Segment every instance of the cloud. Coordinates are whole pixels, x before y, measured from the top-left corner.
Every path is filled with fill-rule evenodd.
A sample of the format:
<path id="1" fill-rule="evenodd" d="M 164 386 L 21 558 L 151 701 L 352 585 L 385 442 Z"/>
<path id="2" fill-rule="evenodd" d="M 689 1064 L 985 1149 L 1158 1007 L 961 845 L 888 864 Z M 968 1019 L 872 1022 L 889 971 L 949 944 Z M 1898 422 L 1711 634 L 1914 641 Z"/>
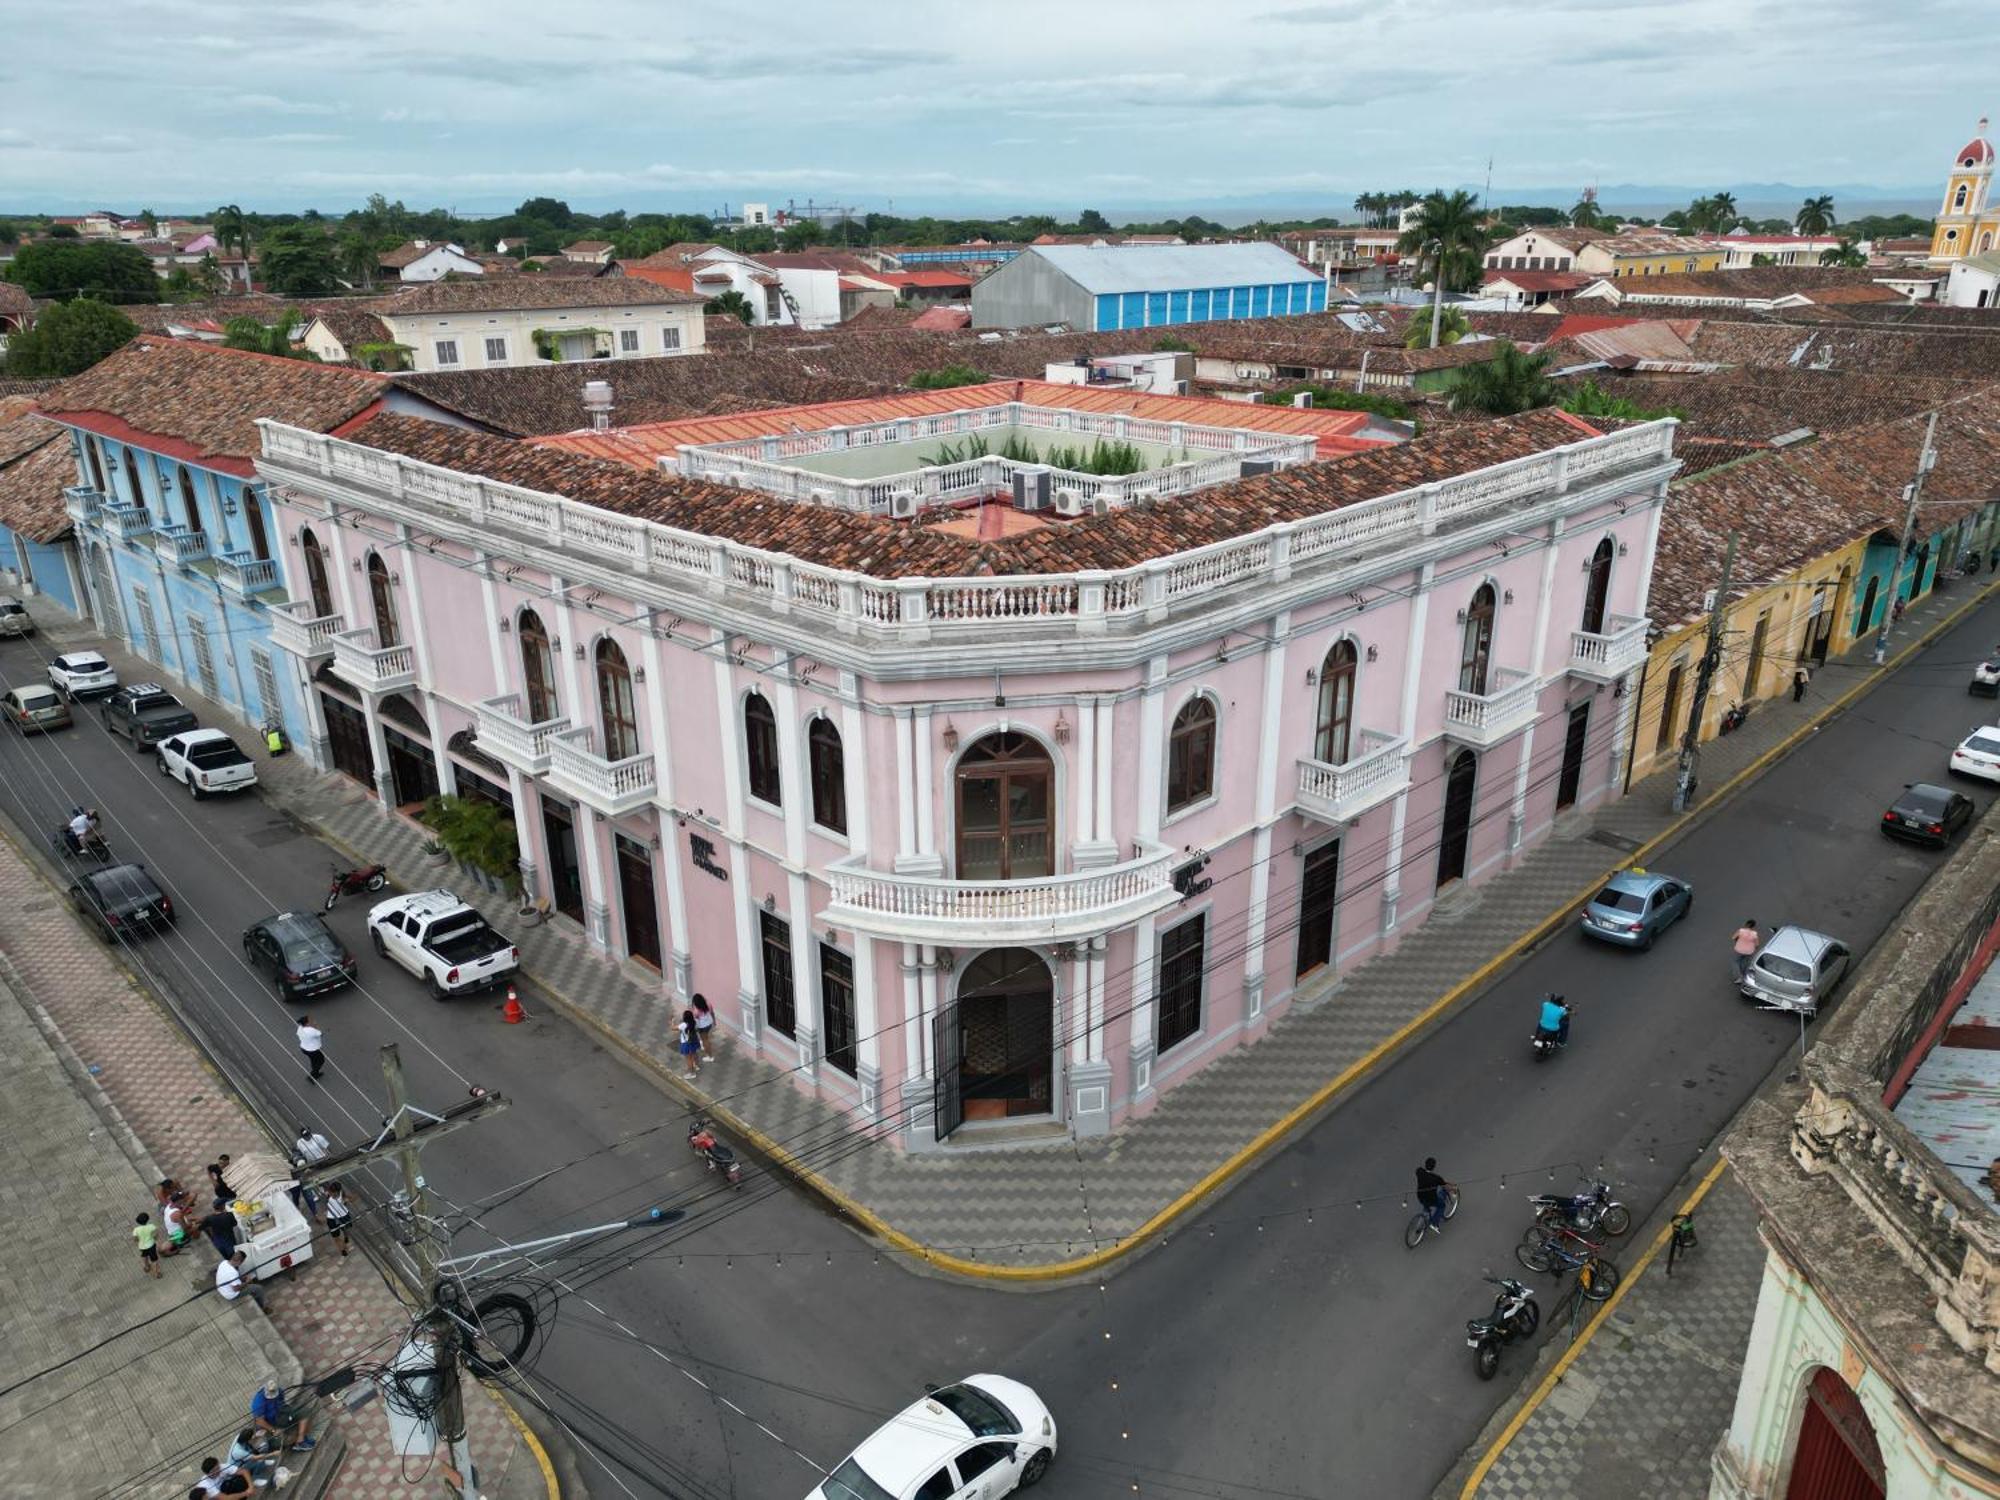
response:
<path id="1" fill-rule="evenodd" d="M 265 144 L 323 144 L 339 142 L 349 139 L 345 134 L 320 132 L 282 132 L 249 139 Z"/>
<path id="2" fill-rule="evenodd" d="M 25 149 L 33 147 L 36 143 L 24 132 L 15 128 L 0 128 L 0 149 Z"/>
<path id="3" fill-rule="evenodd" d="M 305 99 L 260 93 L 237 94 L 237 92 L 212 96 L 216 103 L 231 111 L 243 109 L 301 116 L 330 116 L 339 112 L 334 105 Z"/>
<path id="4" fill-rule="evenodd" d="M 626 64 L 653 72 L 702 80 L 736 82 L 798 77 L 800 61 L 773 48 L 731 53 L 720 53 L 706 50 L 676 58 L 627 60 Z M 861 45 L 846 48 L 826 47 L 814 48 L 807 66 L 813 75 L 850 77 L 877 74 L 904 68 L 932 67 L 956 61 L 951 54 L 935 50 Z"/>

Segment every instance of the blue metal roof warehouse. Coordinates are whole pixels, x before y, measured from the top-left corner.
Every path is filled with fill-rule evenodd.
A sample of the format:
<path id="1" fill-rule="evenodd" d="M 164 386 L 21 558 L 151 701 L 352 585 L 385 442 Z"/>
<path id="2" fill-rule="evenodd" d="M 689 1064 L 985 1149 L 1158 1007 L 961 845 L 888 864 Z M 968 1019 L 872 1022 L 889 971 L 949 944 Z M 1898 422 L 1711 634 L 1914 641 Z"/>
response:
<path id="1" fill-rule="evenodd" d="M 1091 331 L 1157 327 L 1214 320 L 1294 315 L 1326 310 L 1326 282 L 1275 244 L 1257 243 L 1189 246 L 1032 246 L 979 281 L 973 287 L 973 327 L 999 328 L 1060 323 Z"/>

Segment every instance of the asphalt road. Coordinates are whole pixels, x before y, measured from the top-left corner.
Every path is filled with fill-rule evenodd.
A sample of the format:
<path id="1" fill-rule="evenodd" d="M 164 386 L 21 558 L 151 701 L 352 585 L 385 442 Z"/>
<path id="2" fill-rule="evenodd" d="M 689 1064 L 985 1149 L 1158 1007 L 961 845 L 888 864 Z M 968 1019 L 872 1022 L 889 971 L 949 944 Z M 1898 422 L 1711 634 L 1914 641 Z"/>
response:
<path id="1" fill-rule="evenodd" d="M 399 1040 L 417 1101 L 444 1104 L 474 1081 L 512 1096 L 513 1110 L 430 1147 L 424 1163 L 434 1190 L 471 1210 L 455 1249 L 615 1220 L 657 1203 L 687 1208 L 683 1225 L 613 1239 L 547 1264 L 562 1296 L 556 1326 L 532 1364 L 531 1384 L 586 1444 L 581 1470 L 594 1495 L 792 1497 L 926 1382 L 988 1368 L 1029 1381 L 1056 1411 L 1064 1448 L 1040 1493 L 1053 1497 L 1426 1495 L 1527 1366 L 1527 1351 L 1510 1348 L 1494 1384 L 1475 1379 L 1461 1324 L 1489 1303 L 1481 1272 L 1512 1273 L 1527 1192 L 1566 1185 L 1550 1163 L 1600 1163 L 1642 1220 L 1798 1036 L 1796 1023 L 1740 1002 L 1728 982 L 1728 935 L 1744 916 L 1823 927 L 1865 951 L 1940 859 L 1879 835 L 1879 811 L 1907 780 L 1944 780 L 1944 754 L 1969 728 L 2000 713 L 1963 692 L 1971 664 L 2000 634 L 2000 603 L 1988 603 L 1653 863 L 1695 883 L 1695 913 L 1643 956 L 1559 936 L 1174 1238 L 1099 1285 L 1035 1292 L 968 1287 L 921 1275 L 873 1252 L 811 1200 L 753 1172 L 739 1193 L 717 1195 L 686 1149 L 680 1112 L 654 1085 L 524 987 L 531 1024 L 506 1027 L 493 997 L 439 1004 L 365 945 L 362 898 L 343 902 L 331 922 L 362 960 L 362 986 L 312 1003 L 333 1065 L 324 1087 L 306 1083 L 287 1011 L 239 955 L 242 927 L 277 906 L 318 906 L 332 854 L 259 796 L 194 804 L 86 714 L 75 731 L 39 740 L 0 739 L 0 808 L 40 846 L 72 801 L 96 802 L 117 855 L 146 861 L 184 911 L 178 930 L 139 953 L 191 1011 L 212 1050 L 286 1119 L 309 1120 L 340 1141 L 372 1134 L 380 1115 L 376 1046 Z M 1412 1166 L 1431 1153 L 1466 1192 L 1448 1233 L 1408 1252 L 1401 1240 Z M 1563 990 L 1579 1007 L 1568 1053 L 1537 1065 L 1526 1049 L 1538 995 Z M 39 677 L 42 642 L 0 644 L 0 680 Z M 510 1187 L 580 1156 L 584 1160 L 510 1197 Z"/>

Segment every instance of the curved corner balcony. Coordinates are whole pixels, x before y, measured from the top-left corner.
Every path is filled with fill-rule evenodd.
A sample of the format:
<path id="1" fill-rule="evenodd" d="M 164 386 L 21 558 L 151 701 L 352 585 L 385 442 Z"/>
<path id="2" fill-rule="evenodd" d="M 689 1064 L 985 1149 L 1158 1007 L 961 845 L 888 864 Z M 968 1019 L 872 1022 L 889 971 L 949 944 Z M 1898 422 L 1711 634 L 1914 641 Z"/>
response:
<path id="1" fill-rule="evenodd" d="M 650 750 L 619 760 L 609 760 L 595 750 L 595 734 L 589 727 L 570 727 L 547 735 L 548 785 L 611 818 L 637 810 L 651 802 L 656 778 L 655 760 Z"/>
<path id="2" fill-rule="evenodd" d="M 331 637 L 335 669 L 340 677 L 361 691 L 372 694 L 394 692 L 413 686 L 417 677 L 414 650 L 408 642 L 381 648 L 375 645 L 375 631 L 370 627 L 334 633 Z"/>
<path id="3" fill-rule="evenodd" d="M 1175 904 L 1182 896 L 1173 883 L 1174 867 L 1191 856 L 1165 847 L 1151 845 L 1143 855 L 1120 864 L 1073 873 L 1014 880 L 967 880 L 899 874 L 842 862 L 827 868 L 832 900 L 820 915 L 828 924 L 894 940 L 968 946 L 1069 941 L 1106 934 Z"/>
<path id="4" fill-rule="evenodd" d="M 1338 765 L 1302 757 L 1298 762 L 1297 805 L 1300 811 L 1327 824 L 1345 823 L 1410 787 L 1407 740 L 1363 728 L 1356 733 L 1355 755 Z"/>

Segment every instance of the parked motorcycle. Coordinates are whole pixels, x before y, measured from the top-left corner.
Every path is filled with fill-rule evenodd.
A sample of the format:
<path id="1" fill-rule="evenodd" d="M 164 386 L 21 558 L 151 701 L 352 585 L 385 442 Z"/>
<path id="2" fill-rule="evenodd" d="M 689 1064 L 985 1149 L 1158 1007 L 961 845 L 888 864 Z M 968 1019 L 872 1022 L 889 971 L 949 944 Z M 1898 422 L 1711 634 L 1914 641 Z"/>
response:
<path id="1" fill-rule="evenodd" d="M 1727 734 L 1740 727 L 1749 718 L 1750 708 L 1748 702 L 1738 702 L 1724 712 L 1719 722 L 1718 733 Z"/>
<path id="2" fill-rule="evenodd" d="M 1491 1315 L 1467 1321 L 1467 1345 L 1474 1349 L 1475 1368 L 1481 1379 L 1491 1379 L 1497 1371 L 1501 1346 L 1514 1340 L 1530 1338 L 1539 1326 L 1539 1310 L 1532 1289 L 1517 1280 L 1487 1276 L 1482 1279 L 1499 1288 Z"/>
<path id="3" fill-rule="evenodd" d="M 1600 1229 L 1612 1236 L 1623 1235 L 1629 1228 L 1632 1219 L 1629 1209 L 1612 1197 L 1610 1183 L 1598 1180 L 1590 1182 L 1588 1191 L 1575 1195 L 1541 1194 L 1530 1195 L 1529 1203 L 1537 1224 L 1566 1227 L 1585 1234 Z"/>
<path id="4" fill-rule="evenodd" d="M 332 880 L 324 904 L 324 909 L 331 910 L 342 895 L 379 892 L 387 883 L 385 866 L 378 863 L 365 867 L 345 870 L 332 866 Z"/>
<path id="5" fill-rule="evenodd" d="M 711 1123 L 703 1119 L 697 1118 L 691 1122 L 688 1134 L 688 1141 L 691 1148 L 705 1160 L 710 1171 L 720 1171 L 729 1186 L 740 1186 L 741 1168 L 732 1150 L 718 1141 Z"/>

